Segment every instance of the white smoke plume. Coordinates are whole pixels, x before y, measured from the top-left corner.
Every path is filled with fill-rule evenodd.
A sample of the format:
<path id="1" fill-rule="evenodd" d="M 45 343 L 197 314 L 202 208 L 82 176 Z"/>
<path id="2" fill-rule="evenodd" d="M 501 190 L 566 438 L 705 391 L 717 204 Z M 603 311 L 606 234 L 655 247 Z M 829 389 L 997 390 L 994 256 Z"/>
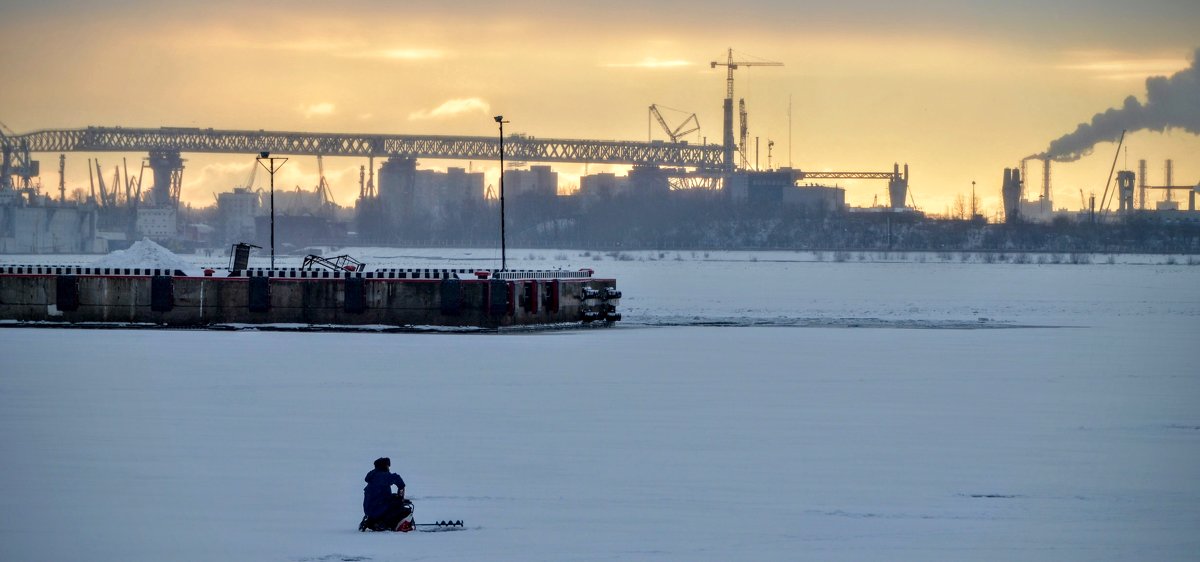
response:
<path id="1" fill-rule="evenodd" d="M 1161 76 L 1150 77 L 1146 81 L 1146 103 L 1142 103 L 1134 96 L 1127 97 L 1121 107 L 1109 109 L 1094 116 L 1090 123 L 1081 123 L 1075 131 L 1051 142 L 1044 156 L 1057 161 L 1074 161 L 1090 153 L 1095 145 L 1101 142 L 1116 142 L 1124 129 L 1129 132 L 1146 129 L 1160 132 L 1172 128 L 1178 128 L 1194 134 L 1200 134 L 1200 71 L 1197 66 L 1200 56 L 1200 48 L 1193 55 L 1192 66 L 1169 77 Z"/>

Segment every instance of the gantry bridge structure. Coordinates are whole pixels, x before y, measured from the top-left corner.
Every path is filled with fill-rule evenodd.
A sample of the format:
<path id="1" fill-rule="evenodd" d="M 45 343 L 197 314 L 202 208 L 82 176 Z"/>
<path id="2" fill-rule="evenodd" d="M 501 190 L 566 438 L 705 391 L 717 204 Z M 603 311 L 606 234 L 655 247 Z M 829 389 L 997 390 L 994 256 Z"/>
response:
<path id="1" fill-rule="evenodd" d="M 8 142 L 31 153 L 48 152 L 133 152 L 232 153 L 255 154 L 265 151 L 282 155 L 308 155 L 360 157 L 399 157 L 441 159 L 485 160 L 499 158 L 499 139 L 494 137 L 380 134 L 360 134 L 231 130 L 173 127 L 150 128 L 89 127 L 80 129 L 51 129 L 10 136 Z M 523 135 L 505 137 L 505 157 L 514 161 L 580 163 L 658 166 L 716 170 L 721 165 L 722 147 L 718 145 L 695 145 L 682 143 L 537 138 Z"/>
<path id="2" fill-rule="evenodd" d="M 3 146 L 3 170 L 0 174 L 1 187 L 12 187 L 12 175 L 26 188 L 40 169 L 30 155 L 37 153 L 98 152 L 147 152 L 154 177 L 150 198 L 162 204 L 177 198 L 183 153 L 275 154 L 279 155 L 345 157 L 483 160 L 499 159 L 500 141 L 498 137 L 384 134 L 362 134 L 237 130 L 189 127 L 136 128 L 91 126 L 78 129 L 49 129 L 20 134 L 0 135 Z M 662 167 L 679 174 L 702 173 L 720 168 L 722 160 L 722 147 L 717 145 L 694 145 L 685 142 L 547 139 L 521 135 L 512 135 L 504 139 L 505 156 L 512 161 L 603 164 Z"/>
<path id="3" fill-rule="evenodd" d="M 3 169 L 0 173 L 0 188 L 10 188 L 15 175 L 20 187 L 29 187 L 32 178 L 38 175 L 39 167 L 31 155 L 37 153 L 98 152 L 149 152 L 148 165 L 154 172 L 149 201 L 165 204 L 177 201 L 184 153 L 273 154 L 299 156 L 483 160 L 500 159 L 500 141 L 499 137 L 301 132 L 237 130 L 189 127 L 134 128 L 90 126 L 78 129 L 49 129 L 20 134 L 0 134 L 3 151 Z M 546 139 L 517 134 L 504 138 L 505 156 L 513 161 L 531 162 L 605 164 L 662 167 L 675 174 L 703 173 L 720 168 L 723 148 L 717 145 L 693 145 L 686 142 Z"/>
<path id="4" fill-rule="evenodd" d="M 27 187 L 40 168 L 30 155 L 38 153 L 96 152 L 146 152 L 154 176 L 149 201 L 164 204 L 177 201 L 184 153 L 270 154 L 302 156 L 474 160 L 499 160 L 500 144 L 499 137 L 303 132 L 236 130 L 190 127 L 135 128 L 90 126 L 76 129 L 49 129 L 20 134 L 0 134 L 3 151 L 3 169 L 0 173 L 0 188 L 13 187 L 12 178 Z M 517 134 L 504 137 L 505 157 L 517 162 L 604 164 L 661 167 L 669 176 L 699 178 L 711 184 L 730 173 L 724 145 L 690 144 L 686 142 L 595 140 L 539 138 Z M 902 181 L 898 169 L 891 172 L 808 172 L 793 170 L 793 180 L 814 179 L 885 179 L 895 182 Z"/>

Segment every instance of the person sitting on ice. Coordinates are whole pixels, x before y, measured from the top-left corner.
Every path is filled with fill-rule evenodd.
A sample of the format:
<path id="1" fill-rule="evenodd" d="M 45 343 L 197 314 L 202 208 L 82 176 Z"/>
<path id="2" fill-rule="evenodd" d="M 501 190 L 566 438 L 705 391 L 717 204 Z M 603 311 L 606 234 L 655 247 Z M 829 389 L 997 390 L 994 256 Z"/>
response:
<path id="1" fill-rule="evenodd" d="M 360 525 L 360 531 L 371 530 L 379 531 L 388 530 L 407 532 L 413 529 L 413 504 L 404 498 L 405 483 L 402 477 L 390 471 L 391 458 L 383 457 L 374 461 L 374 468 L 365 477 L 364 499 L 363 503 L 364 517 Z M 397 487 L 397 493 L 392 492 L 392 485 Z"/>

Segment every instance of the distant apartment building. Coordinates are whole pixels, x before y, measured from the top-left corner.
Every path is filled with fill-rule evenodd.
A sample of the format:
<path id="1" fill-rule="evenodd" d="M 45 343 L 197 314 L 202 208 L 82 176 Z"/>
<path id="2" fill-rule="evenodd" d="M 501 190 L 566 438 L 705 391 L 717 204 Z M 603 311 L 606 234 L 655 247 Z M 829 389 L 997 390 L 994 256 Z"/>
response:
<path id="1" fill-rule="evenodd" d="M 397 216 L 409 212 L 417 213 L 435 211 L 440 207 L 474 201 L 482 201 L 484 194 L 484 179 L 482 173 L 468 172 L 462 168 L 450 168 L 445 172 L 429 170 L 417 170 L 412 159 L 394 158 L 384 163 L 379 172 L 379 197 Z"/>
<path id="2" fill-rule="evenodd" d="M 558 186 L 558 173 L 552 170 L 551 166 L 543 165 L 535 165 L 526 170 L 514 169 L 504 171 L 504 184 L 506 196 L 512 196 L 529 195 L 553 198 L 557 196 Z"/>
<path id="3" fill-rule="evenodd" d="M 628 177 L 606 172 L 581 176 L 578 195 L 585 202 L 593 202 L 598 200 L 609 199 L 622 194 L 628 191 L 629 183 Z"/>
<path id="4" fill-rule="evenodd" d="M 655 167 L 635 167 L 624 176 L 618 176 L 612 173 L 598 173 L 580 177 L 580 188 L 578 194 L 585 205 L 596 201 L 620 196 L 647 197 L 662 196 L 670 191 L 670 183 L 665 171 Z"/>
<path id="5" fill-rule="evenodd" d="M 391 158 L 379 168 L 378 198 L 372 202 L 359 207 L 359 228 L 379 236 L 421 237 L 431 229 L 443 228 L 460 221 L 463 212 L 484 202 L 484 174 L 453 167 L 444 172 L 429 170 L 417 170 L 415 160 L 408 158 Z"/>
<path id="6" fill-rule="evenodd" d="M 444 186 L 444 199 L 450 202 L 467 202 L 478 203 L 483 201 L 485 196 L 484 177 L 483 172 L 468 172 L 465 168 L 449 167 L 445 173 Z"/>

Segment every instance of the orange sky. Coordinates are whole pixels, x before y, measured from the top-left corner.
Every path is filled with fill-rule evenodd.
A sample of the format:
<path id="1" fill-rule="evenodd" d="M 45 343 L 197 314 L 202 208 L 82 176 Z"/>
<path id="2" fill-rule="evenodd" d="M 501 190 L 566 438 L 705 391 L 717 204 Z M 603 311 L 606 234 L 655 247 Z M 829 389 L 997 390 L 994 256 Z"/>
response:
<path id="1" fill-rule="evenodd" d="M 985 208 L 998 209 L 1001 171 L 1131 94 L 1145 96 L 1144 78 L 1183 70 L 1199 42 L 1200 6 L 1192 2 L 1149 2 L 1134 9 L 1117 2 L 939 2 L 900 10 L 890 3 L 858 1 L 818 7 L 783 1 L 651 3 L 612 1 L 590 7 L 538 2 L 494 4 L 469 0 L 452 8 L 404 7 L 385 1 L 258 3 L 251 7 L 225 1 L 169 5 L 130 0 L 98 6 L 63 0 L 0 7 L 0 42 L 8 55 L 0 63 L 8 84 L 0 92 L 0 120 L 16 132 L 87 125 L 168 126 L 381 133 L 495 135 L 491 115 L 502 113 L 512 122 L 505 130 L 545 137 L 645 140 L 650 103 L 695 112 L 709 142 L 719 142 L 725 72 L 708 67 L 730 46 L 743 56 L 783 62 L 785 67 L 738 69 L 735 96 L 747 100 L 751 138 L 760 138 L 760 163 L 765 167 L 767 140 L 776 142 L 772 162 L 810 170 L 883 171 L 897 161 L 912 166 L 912 199 L 927 212 L 941 213 L 975 181 Z M 1151 184 L 1162 180 L 1163 159 L 1174 158 L 1176 184 L 1200 182 L 1200 138 L 1180 131 L 1132 133 L 1127 139 L 1129 167 L 1149 159 Z M 184 176 L 183 200 L 202 206 L 213 202 L 212 194 L 246 182 L 254 158 L 190 154 Z M 1079 207 L 1079 190 L 1102 192 L 1115 147 L 1101 143 L 1092 156 L 1054 167 L 1055 206 Z M 350 204 L 357 193 L 358 169 L 365 161 L 327 158 L 326 172 L 340 204 Z M 316 185 L 315 158 L 293 158 L 276 178 L 276 188 Z M 867 205 L 886 196 L 882 182 L 843 182 L 850 204 Z M 86 154 L 68 155 L 68 185 L 87 185 Z M 562 184 L 575 184 L 583 166 L 558 166 Z M 101 154 L 107 174 L 124 156 Z M 467 162 L 428 162 L 421 167 L 469 166 Z M 495 162 L 472 162 L 473 169 L 493 172 Z M 49 172 L 42 182 L 56 187 L 58 174 Z"/>

